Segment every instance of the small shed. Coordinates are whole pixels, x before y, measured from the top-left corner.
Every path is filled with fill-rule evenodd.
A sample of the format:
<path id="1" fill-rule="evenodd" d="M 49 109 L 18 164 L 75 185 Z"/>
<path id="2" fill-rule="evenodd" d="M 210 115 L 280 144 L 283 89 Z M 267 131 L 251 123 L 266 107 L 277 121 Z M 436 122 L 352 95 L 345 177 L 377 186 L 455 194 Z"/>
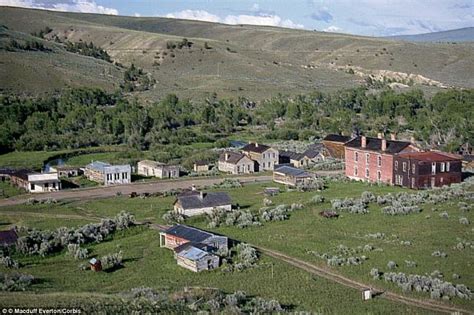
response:
<path id="1" fill-rule="evenodd" d="M 208 162 L 203 160 L 197 160 L 199 161 L 195 161 L 193 167 L 194 172 L 199 173 L 208 172 L 210 168 L 210 166 Z"/>
<path id="2" fill-rule="evenodd" d="M 370 288 L 366 288 L 362 290 L 362 298 L 364 301 L 368 300 L 372 298 L 372 290 Z"/>
<path id="3" fill-rule="evenodd" d="M 204 250 L 200 248 L 197 244 L 188 243 L 175 248 L 175 253 L 177 261 L 177 264 L 183 267 L 195 272 L 199 272 L 205 270 L 211 270 L 217 268 L 219 265 L 219 257 Z"/>
<path id="4" fill-rule="evenodd" d="M 97 272 L 98 272 L 102 270 L 102 265 L 100 260 L 95 258 L 92 258 L 89 262 L 91 270 Z"/>
<path id="5" fill-rule="evenodd" d="M 297 168 L 285 165 L 278 168 L 274 170 L 273 175 L 273 181 L 279 183 L 284 184 L 290 186 L 297 186 L 304 183 L 308 182 L 316 176 L 313 174 Z"/>

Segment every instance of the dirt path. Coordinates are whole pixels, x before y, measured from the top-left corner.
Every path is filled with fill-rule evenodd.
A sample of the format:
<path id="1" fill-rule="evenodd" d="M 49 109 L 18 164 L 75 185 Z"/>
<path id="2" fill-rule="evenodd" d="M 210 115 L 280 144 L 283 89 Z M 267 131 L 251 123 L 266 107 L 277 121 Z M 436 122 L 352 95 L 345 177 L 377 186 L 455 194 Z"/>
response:
<path id="1" fill-rule="evenodd" d="M 252 175 L 250 176 L 235 176 L 206 178 L 202 177 L 190 178 L 171 180 L 165 180 L 150 182 L 138 182 L 130 184 L 104 187 L 96 187 L 64 190 L 53 192 L 37 194 L 26 194 L 0 200 L 0 207 L 22 204 L 29 198 L 42 199 L 53 198 L 57 200 L 82 200 L 106 198 L 115 196 L 118 192 L 127 195 L 133 192 L 139 193 L 151 193 L 162 192 L 174 189 L 179 189 L 190 188 L 191 186 L 202 187 L 220 183 L 225 179 L 231 179 L 238 180 L 242 183 L 264 182 L 268 182 L 272 181 L 272 175 Z M 341 171 L 320 171 L 316 174 L 324 175 L 328 175 L 341 173 Z"/>
<path id="2" fill-rule="evenodd" d="M 367 288 L 371 288 L 381 294 L 378 296 L 398 303 L 402 303 L 410 306 L 422 308 L 429 311 L 447 313 L 472 314 L 472 312 L 453 306 L 447 305 L 434 301 L 422 300 L 413 298 L 409 298 L 395 293 L 375 288 L 371 285 L 364 284 L 345 277 L 341 275 L 324 268 L 322 268 L 296 258 L 288 256 L 280 252 L 257 246 L 251 245 L 262 253 L 306 271 L 329 280 L 354 289 L 361 290 Z"/>

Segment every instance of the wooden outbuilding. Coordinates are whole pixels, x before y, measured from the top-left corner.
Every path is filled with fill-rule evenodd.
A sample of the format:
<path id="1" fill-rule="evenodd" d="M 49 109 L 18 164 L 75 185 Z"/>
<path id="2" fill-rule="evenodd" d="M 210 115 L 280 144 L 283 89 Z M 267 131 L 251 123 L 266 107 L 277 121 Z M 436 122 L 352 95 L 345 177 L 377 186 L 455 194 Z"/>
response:
<path id="1" fill-rule="evenodd" d="M 281 166 L 277 168 L 273 171 L 273 181 L 279 183 L 294 187 L 308 182 L 312 180 L 315 176 L 315 175 L 304 170 L 289 166 Z"/>
<path id="2" fill-rule="evenodd" d="M 93 258 L 89 261 L 90 267 L 90 269 L 93 271 L 98 272 L 102 271 L 102 266 L 101 261 L 95 258 Z"/>

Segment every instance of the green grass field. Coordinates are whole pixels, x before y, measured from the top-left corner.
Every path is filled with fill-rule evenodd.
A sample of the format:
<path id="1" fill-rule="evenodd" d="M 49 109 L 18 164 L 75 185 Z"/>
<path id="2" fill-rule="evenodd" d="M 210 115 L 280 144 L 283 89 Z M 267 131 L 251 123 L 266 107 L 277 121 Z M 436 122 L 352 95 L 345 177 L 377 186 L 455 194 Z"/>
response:
<path id="1" fill-rule="evenodd" d="M 324 267 L 327 262 L 306 253 L 310 250 L 329 252 L 340 244 L 353 247 L 369 244 L 384 250 L 364 253 L 369 258 L 364 264 L 357 266 L 329 267 L 336 271 L 357 280 L 397 292 L 402 292 L 396 287 L 381 281 L 372 280 L 368 273 L 373 266 L 387 272 L 387 262 L 393 259 L 399 266 L 396 271 L 417 274 L 429 274 L 435 270 L 441 270 L 445 280 L 474 287 L 474 277 L 472 263 L 474 256 L 472 249 L 456 250 L 457 238 L 473 241 L 473 230 L 471 225 L 462 225 L 457 221 L 461 215 L 474 220 L 472 213 L 461 213 L 456 201 L 425 207 L 422 213 L 395 217 L 383 215 L 377 206 L 371 206 L 369 215 L 343 214 L 339 219 L 333 220 L 324 219 L 318 215 L 319 211 L 330 208 L 329 203 L 308 207 L 292 213 L 288 221 L 266 223 L 260 227 L 241 229 L 234 227 L 222 227 L 214 230 L 232 238 L 280 251 Z M 217 287 L 226 291 L 243 290 L 252 295 L 278 299 L 281 303 L 295 306 L 297 310 L 308 310 L 332 313 L 423 313 L 418 309 L 412 309 L 380 299 L 364 303 L 360 299 L 360 292 L 342 287 L 267 257 L 263 257 L 259 267 L 239 273 L 228 274 L 217 271 L 194 274 L 176 266 L 170 251 L 159 248 L 157 232 L 139 227 L 117 234 L 112 240 L 99 244 L 86 246 L 94 257 L 120 250 L 124 251 L 125 267 L 115 272 L 98 274 L 78 270 L 79 261 L 74 261 L 63 253 L 45 258 L 31 257 L 17 257 L 25 266 L 19 271 L 37 276 L 42 282 L 31 287 L 32 292 L 57 293 L 97 292 L 111 294 L 139 286 L 178 288 L 188 285 Z M 99 200 L 66 202 L 50 205 L 0 207 L 0 222 L 4 225 L 18 224 L 45 229 L 52 229 L 62 226 L 74 226 L 96 221 L 101 217 L 111 217 L 123 210 L 133 213 L 139 221 L 148 220 L 157 223 L 163 223 L 161 216 L 172 207 L 173 197 L 134 198 L 117 197 Z M 380 194 L 403 190 L 399 188 L 370 186 L 360 183 L 332 183 L 329 188 L 321 193 L 327 200 L 344 197 L 359 196 L 365 190 Z M 276 185 L 253 184 L 240 188 L 228 190 L 234 202 L 254 212 L 262 207 L 263 187 Z M 284 192 L 272 198 L 275 204 L 299 202 L 306 203 L 315 193 Z M 7 295 L 0 302 L 24 303 L 28 293 Z M 189 224 L 206 228 L 207 222 L 202 216 L 188 220 Z M 472 301 L 456 300 L 447 301 L 471 310 L 474 305 Z M 382 240 L 368 239 L 364 235 L 378 232 L 385 233 L 386 238 Z M 441 250 L 448 254 L 447 258 L 432 257 L 431 252 Z M 405 267 L 405 259 L 417 262 L 417 267 Z M 273 263 L 276 277 L 272 280 L 269 262 Z M 443 219 L 438 214 L 443 211 L 449 212 L 449 219 Z M 409 293 L 408 296 L 430 298 L 425 294 Z M 451 280 L 453 272 L 462 276 L 459 280 Z M 399 244 L 401 240 L 412 242 L 411 246 Z"/>

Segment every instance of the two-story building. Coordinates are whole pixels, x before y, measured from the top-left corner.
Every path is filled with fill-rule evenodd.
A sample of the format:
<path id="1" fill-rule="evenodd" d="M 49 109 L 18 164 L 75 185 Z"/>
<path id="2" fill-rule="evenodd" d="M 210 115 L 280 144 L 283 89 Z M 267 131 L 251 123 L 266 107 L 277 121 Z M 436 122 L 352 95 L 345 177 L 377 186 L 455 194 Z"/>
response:
<path id="1" fill-rule="evenodd" d="M 389 140 L 385 139 L 380 133 L 379 137 L 375 138 L 363 136 L 358 136 L 345 144 L 345 172 L 346 176 L 352 179 L 373 182 L 383 182 L 389 184 L 393 184 L 393 173 L 394 155 L 403 153 L 420 151 L 415 145 L 410 142 L 405 141 Z"/>
<path id="2" fill-rule="evenodd" d="M 247 157 L 256 162 L 255 167 L 255 171 L 273 170 L 275 165 L 279 164 L 279 151 L 276 149 L 263 144 L 255 143 L 250 143 L 241 149 L 241 150 Z"/>
<path id="3" fill-rule="evenodd" d="M 222 172 L 233 174 L 246 174 L 255 172 L 255 162 L 245 155 L 246 154 L 230 151 L 226 151 L 221 153 L 218 161 L 218 170 Z"/>
<path id="4" fill-rule="evenodd" d="M 439 187 L 456 183 L 460 183 L 462 179 L 462 157 L 455 155 L 442 152 L 432 151 L 427 152 L 416 152 L 402 153 L 394 156 L 393 167 L 394 172 L 393 177 L 393 181 L 395 185 L 416 189 Z"/>
<path id="5" fill-rule="evenodd" d="M 94 161 L 86 166 L 84 170 L 84 174 L 88 179 L 105 185 L 126 184 L 131 182 L 131 165 L 112 165 L 108 163 L 98 161 Z"/>

